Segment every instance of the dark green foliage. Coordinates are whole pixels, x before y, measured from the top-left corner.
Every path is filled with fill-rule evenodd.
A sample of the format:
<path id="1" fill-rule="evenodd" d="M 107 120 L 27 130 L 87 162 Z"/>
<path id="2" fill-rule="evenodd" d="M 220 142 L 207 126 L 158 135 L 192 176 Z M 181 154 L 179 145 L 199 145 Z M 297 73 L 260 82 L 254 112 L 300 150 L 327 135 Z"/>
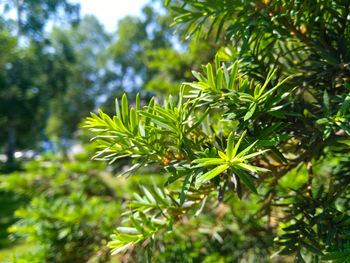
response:
<path id="1" fill-rule="evenodd" d="M 340 163 L 337 163 L 327 178 L 328 185 L 322 184 L 315 179 L 319 186 L 312 189 L 306 185 L 296 190 L 292 191 L 290 195 L 285 197 L 282 202 L 277 202 L 277 206 L 282 207 L 287 216 L 285 221 L 288 226 L 283 228 L 283 234 L 279 236 L 277 242 L 284 248 L 279 252 L 282 254 L 289 254 L 295 252 L 299 253 L 303 248 L 319 256 L 324 256 L 324 251 L 343 251 L 348 246 L 349 240 L 350 217 L 347 213 L 347 199 L 349 195 L 347 187 L 348 183 L 344 182 L 343 179 L 348 176 L 349 168 L 349 157 L 345 158 L 340 158 Z M 312 169 L 309 163 L 309 169 Z M 327 255 L 324 259 L 328 259 Z"/>
<path id="2" fill-rule="evenodd" d="M 5 247 L 11 243 L 9 239 L 8 240 L 9 234 L 7 229 L 13 224 L 17 221 L 13 215 L 15 210 L 19 208 L 20 206 L 25 204 L 28 200 L 22 196 L 18 195 L 14 194 L 16 193 L 1 190 L 0 193 L 0 200 L 1 212 L 2 210 L 0 217 L 0 248 L 4 248 Z"/>

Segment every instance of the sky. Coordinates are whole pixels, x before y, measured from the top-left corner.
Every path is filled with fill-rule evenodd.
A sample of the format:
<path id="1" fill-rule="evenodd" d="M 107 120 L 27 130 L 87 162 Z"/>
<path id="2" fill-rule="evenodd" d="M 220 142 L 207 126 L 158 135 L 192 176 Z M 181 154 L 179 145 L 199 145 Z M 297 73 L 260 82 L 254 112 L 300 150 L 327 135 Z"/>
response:
<path id="1" fill-rule="evenodd" d="M 75 3 L 80 3 L 81 7 L 81 18 L 86 14 L 91 14 L 95 15 L 98 19 L 104 26 L 108 32 L 112 32 L 116 30 L 117 26 L 117 21 L 127 15 L 139 15 L 143 6 L 147 3 L 153 0 L 71 0 L 68 2 Z M 6 15 L 13 18 L 17 17 L 14 9 Z M 3 4 L 1 0 L 0 1 L 0 13 L 4 12 L 3 11 Z"/>
<path id="2" fill-rule="evenodd" d="M 140 14 L 142 8 L 149 0 L 71 0 L 70 2 L 76 3 L 80 3 L 81 7 L 81 15 L 83 16 L 86 14 L 92 14 L 96 16 L 102 24 L 104 24 L 105 28 L 108 32 L 112 32 L 116 30 L 117 21 L 127 15 L 136 15 Z"/>

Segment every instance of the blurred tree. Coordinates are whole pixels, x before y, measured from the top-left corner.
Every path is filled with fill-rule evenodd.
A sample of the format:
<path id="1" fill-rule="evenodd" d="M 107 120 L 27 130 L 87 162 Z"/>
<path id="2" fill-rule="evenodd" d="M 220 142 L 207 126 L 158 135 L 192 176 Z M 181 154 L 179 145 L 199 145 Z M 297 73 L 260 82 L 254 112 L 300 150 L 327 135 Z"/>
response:
<path id="1" fill-rule="evenodd" d="M 38 45 L 31 45 L 25 48 L 21 48 L 12 44 L 8 54 L 12 57 L 2 66 L 1 76 L 0 99 L 0 110 L 2 118 L 1 127 L 4 132 L 0 136 L 0 141 L 8 143 L 6 151 L 8 164 L 13 164 L 14 152 L 16 145 L 20 146 L 24 144 L 29 145 L 33 145 L 36 137 L 38 137 L 41 123 L 36 121 L 42 113 L 40 107 L 43 97 L 43 92 L 45 89 L 44 82 L 45 80 L 41 70 L 43 56 L 40 56 Z M 17 38 L 11 37 L 12 42 Z M 0 51 L 7 53 L 6 49 Z M 33 140 L 27 140 L 30 136 Z"/>
<path id="2" fill-rule="evenodd" d="M 1 95 L 5 94 L 2 94 L 6 83 L 6 75 L 5 73 L 11 62 L 14 61 L 16 54 L 16 50 L 17 40 L 16 38 L 11 36 L 8 32 L 4 31 L 1 31 L 0 36 L 0 91 Z M 2 127 L 7 124 L 8 119 L 6 114 L 0 114 L 0 126 Z M 0 97 L 0 113 L 4 113 L 4 109 L 2 108 L 5 108 L 2 100 L 3 96 L 1 96 Z M 14 142 L 13 138 L 9 137 L 8 140 L 8 144 L 11 144 L 15 143 Z M 3 139 L 5 133 L 3 132 L 0 136 L 0 140 Z M 11 146 L 9 145 L 8 146 L 8 151 Z M 14 154 L 10 154 L 11 157 Z"/>
<path id="3" fill-rule="evenodd" d="M 55 59 L 52 63 L 52 68 L 48 75 L 48 86 L 53 87 L 57 90 L 65 90 L 52 98 L 50 102 L 49 118 L 46 127 L 46 134 L 53 139 L 57 139 L 63 136 L 69 136 L 77 129 L 77 125 L 86 114 L 86 112 L 92 111 L 99 102 L 98 98 L 108 83 L 106 75 L 108 74 L 106 48 L 110 43 L 111 37 L 104 31 L 103 27 L 94 16 L 85 16 L 77 26 L 64 29 L 54 28 L 50 36 L 50 41 L 55 55 Z"/>
<path id="4" fill-rule="evenodd" d="M 43 0 L 5 0 L 3 4 L 4 6 L 5 13 L 9 12 L 13 10 L 16 12 L 16 16 L 15 20 L 9 19 L 16 24 L 17 35 L 23 35 L 29 37 L 33 39 L 42 40 L 44 30 L 46 25 L 48 21 L 52 20 L 56 20 L 67 21 L 71 23 L 75 23 L 79 21 L 80 4 L 73 4 L 66 0 L 49 0 L 51 1 Z"/>
<path id="5" fill-rule="evenodd" d="M 103 91 L 107 101 L 102 107 L 106 112 L 111 113 L 114 111 L 114 102 L 113 97 L 120 96 L 125 92 L 134 94 L 141 90 L 141 98 L 149 99 L 151 94 L 155 93 L 161 97 L 169 93 L 178 95 L 178 84 L 184 81 L 194 80 L 190 70 L 199 70 L 203 62 L 213 59 L 215 55 L 215 50 L 221 46 L 225 40 L 216 42 L 204 41 L 197 42 L 190 40 L 180 43 L 180 35 L 175 33 L 173 29 L 169 26 L 172 20 L 171 14 L 158 6 L 162 1 L 154 1 L 150 4 L 145 6 L 140 17 L 128 16 L 119 21 L 116 36 L 109 48 L 107 53 L 111 56 L 110 68 L 109 72 L 105 77 L 106 79 Z"/>
<path id="6" fill-rule="evenodd" d="M 65 0 L 44 1 L 22 0 L 8 0 L 3 3 L 4 9 L 2 20 L 3 27 L 8 30 L 2 34 L 1 38 L 9 37 L 15 39 L 12 35 L 16 35 L 21 40 L 25 42 L 19 41 L 9 47 L 7 39 L 2 45 L 8 46 L 0 52 L 9 54 L 1 57 L 9 59 L 1 62 L 1 93 L 0 110 L 2 118 L 0 124 L 4 132 L 1 136 L 0 141 L 6 142 L 6 150 L 8 167 L 14 167 L 14 154 L 16 146 L 20 146 L 22 141 L 28 146 L 33 146 L 43 126 L 42 120 L 45 114 L 45 105 L 50 97 L 58 91 L 47 85 L 46 81 L 50 63 L 55 60 L 47 49 L 47 42 L 44 35 L 44 28 L 51 19 L 58 18 L 58 14 L 66 16 L 68 22 L 76 22 L 79 18 L 79 4 L 71 4 Z M 17 15 L 15 19 L 9 18 L 4 14 L 14 9 Z M 14 22 L 18 26 L 15 32 L 11 26 Z M 9 41 L 14 43 L 14 40 Z"/>
<path id="7" fill-rule="evenodd" d="M 193 80 L 192 70 L 200 70 L 203 63 L 214 59 L 216 52 L 216 50 L 227 42 L 225 40 L 217 41 L 199 40 L 197 41 L 191 39 L 185 41 L 180 46 L 180 43 L 176 43 L 179 47 L 175 49 L 174 46 L 165 48 L 155 49 L 147 51 L 147 66 L 154 71 L 154 73 L 144 86 L 146 90 L 155 92 L 158 96 L 162 97 L 169 94 L 177 95 L 179 91 L 178 87 L 180 83 Z M 213 40 L 213 35 L 208 37 Z"/>
<path id="8" fill-rule="evenodd" d="M 141 17 L 128 16 L 119 21 L 118 25 L 118 29 L 116 33 L 117 39 L 109 48 L 109 54 L 112 56 L 117 74 L 121 77 L 119 82 L 117 85 L 126 89 L 126 91 L 132 91 L 139 90 L 155 73 L 154 69 L 147 67 L 148 58 L 147 55 L 147 51 L 151 50 L 155 50 L 163 48 L 171 48 L 173 39 L 172 32 L 168 25 L 171 18 L 166 15 L 162 15 L 149 5 L 143 8 Z"/>

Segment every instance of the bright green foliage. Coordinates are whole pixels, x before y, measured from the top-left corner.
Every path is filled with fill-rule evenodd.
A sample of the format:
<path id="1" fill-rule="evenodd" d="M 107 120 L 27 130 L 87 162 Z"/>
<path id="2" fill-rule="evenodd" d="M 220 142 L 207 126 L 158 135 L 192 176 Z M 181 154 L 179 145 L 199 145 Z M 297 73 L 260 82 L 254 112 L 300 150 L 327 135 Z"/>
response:
<path id="1" fill-rule="evenodd" d="M 196 96 L 203 90 L 206 100 L 218 100 L 218 103 L 226 103 L 230 105 L 230 109 L 228 119 L 240 118 L 244 116 L 243 121 L 246 121 L 255 117 L 261 114 L 268 114 L 282 119 L 286 117 L 286 115 L 296 115 L 296 113 L 281 110 L 286 106 L 293 102 L 292 98 L 287 102 L 284 101 L 292 94 L 293 90 L 286 92 L 279 91 L 277 95 L 275 92 L 287 79 L 284 80 L 266 92 L 264 92 L 274 74 L 270 72 L 263 86 L 260 84 L 255 85 L 252 79 L 249 83 L 248 79 L 237 76 L 238 66 L 237 60 L 232 66 L 230 74 L 226 68 L 217 67 L 216 76 L 214 73 L 211 64 L 209 64 L 203 68 L 205 75 L 197 72 L 193 72 L 199 82 L 189 83 L 187 84 L 198 90 L 189 91 Z M 216 57 L 216 64 L 221 64 Z"/>
<path id="2" fill-rule="evenodd" d="M 248 154 L 251 148 L 255 146 L 256 142 L 250 145 L 240 152 L 238 154 L 237 151 L 245 133 L 245 131 L 239 139 L 236 145 L 234 145 L 233 133 L 229 133 L 227 145 L 226 154 L 220 151 L 218 153 L 221 158 L 206 158 L 196 159 L 192 162 L 197 164 L 196 167 L 204 167 L 216 165 L 220 165 L 212 170 L 204 174 L 199 175 L 196 179 L 196 187 L 200 186 L 204 182 L 208 181 L 223 172 L 230 168 L 238 176 L 255 194 L 257 191 L 247 175 L 242 171 L 246 171 L 254 173 L 263 172 L 268 172 L 269 170 L 247 164 L 246 162 L 250 159 L 267 151 L 267 150 L 250 154 Z"/>
<path id="3" fill-rule="evenodd" d="M 265 168 L 249 164 L 250 160 L 255 159 L 268 150 L 258 144 L 259 140 L 243 143 L 245 131 L 238 137 L 236 144 L 232 131 L 228 136 L 226 146 L 222 144 L 222 138 L 218 138 L 215 134 L 218 130 L 219 126 L 204 122 L 210 118 L 210 111 L 216 108 L 224 112 L 226 101 L 230 103 L 238 97 L 232 84 L 230 91 L 222 87 L 216 89 L 216 95 L 221 104 L 207 99 L 213 94 L 208 83 L 208 88 L 200 90 L 196 95 L 188 95 L 189 99 L 185 99 L 184 91 L 186 87 L 182 85 L 179 97 L 179 101 L 176 105 L 171 96 L 161 106 L 151 100 L 148 106 L 136 112 L 134 108 L 129 109 L 126 95 L 123 96 L 120 110 L 118 99 L 116 105 L 116 115 L 112 119 L 101 111 L 98 116 L 94 114 L 85 123 L 96 135 L 93 139 L 97 141 L 101 149 L 94 157 L 106 160 L 112 163 L 121 158 L 132 157 L 135 163 L 127 172 L 131 173 L 141 166 L 157 163 L 173 174 L 169 179 L 169 184 L 181 178 L 185 179 L 176 205 L 189 206 L 185 201 L 189 190 L 193 188 L 202 195 L 193 200 L 199 202 L 206 199 L 204 192 L 210 182 L 224 182 L 225 185 L 233 179 L 241 197 L 240 180 L 252 191 L 258 193 L 250 177 L 270 171 Z M 142 223 L 146 229 L 141 228 L 141 224 L 133 216 L 131 222 L 135 228 L 127 229 L 138 234 L 131 237 L 120 234 L 116 235 L 110 245 L 118 252 L 147 238 L 151 237 L 158 228 L 154 226 L 150 228 L 146 226 L 147 219 L 144 215 Z M 237 90 L 249 82 L 238 77 L 236 62 L 235 69 L 222 80 L 229 83 L 229 79 L 237 83 Z M 249 107 L 244 107 L 246 100 L 237 100 L 237 106 L 243 111 L 242 118 L 249 112 Z M 214 76 L 210 64 L 207 65 L 207 73 L 213 84 L 219 78 Z M 163 199 L 152 198 L 149 192 L 145 190 L 149 199 L 159 204 L 166 203 Z M 268 99 L 274 93 L 270 92 L 260 96 Z M 219 61 L 216 72 L 223 72 Z M 247 120 L 244 129 L 250 124 Z M 144 210 L 136 210 L 135 213 L 139 213 Z M 163 222 L 163 227 L 170 223 Z M 171 216 L 168 220 L 175 221 Z M 176 214 L 182 214 L 180 209 Z M 253 152 L 258 148 L 260 152 Z M 267 137 L 262 139 L 269 141 Z M 277 84 L 278 88 L 282 83 Z M 238 130 L 243 131 L 239 126 Z M 204 106 L 207 110 L 202 110 Z"/>
<path id="4" fill-rule="evenodd" d="M 165 219 L 149 218 L 141 211 L 149 212 L 154 210 L 159 213 L 160 212 L 167 220 L 166 214 L 172 211 L 181 211 L 183 209 L 175 202 L 164 192 L 158 188 L 154 188 L 152 192 L 143 187 L 144 198 L 135 193 L 135 201 L 131 202 L 129 205 L 131 209 L 138 209 L 137 213 L 131 215 L 129 219 L 133 226 L 134 227 L 118 227 L 116 233 L 112 237 L 113 241 L 109 242 L 108 246 L 112 248 L 112 254 L 116 254 L 132 245 L 134 245 L 148 238 L 152 237 L 155 233 L 161 229 L 169 226 L 169 223 Z"/>
<path id="5" fill-rule="evenodd" d="M 275 236 L 277 256 L 288 255 L 287 261 L 294 257 L 295 262 L 318 262 L 323 258 L 346 262 L 348 256 L 350 220 L 349 207 L 349 131 L 350 127 L 349 72 L 350 53 L 347 47 L 350 43 L 349 2 L 345 0 L 334 1 L 222 0 L 186 0 L 181 1 L 167 1 L 176 15 L 174 25 L 185 31 L 184 39 L 196 34 L 197 38 L 215 33 L 217 39 L 225 38 L 232 43 L 219 49 L 215 61 L 204 66 L 201 72 L 192 72 L 197 81 L 186 82 L 181 86 L 177 104 L 172 97 L 159 104 L 153 99 L 139 110 L 129 109 L 126 98 L 122 99 L 121 110 L 117 107 L 117 116 L 111 118 L 102 112 L 87 119 L 86 126 L 93 131 L 100 149 L 96 157 L 113 162 L 121 158 L 131 158 L 133 164 L 128 172 L 132 173 L 138 168 L 150 165 L 161 167 L 170 174 L 164 188 L 171 189 L 167 195 L 181 207 L 186 208 L 189 201 L 195 201 L 194 206 L 184 213 L 180 210 L 170 215 L 140 208 L 131 209 L 132 215 L 129 223 L 133 230 L 131 242 L 119 232 L 109 244 L 117 252 L 122 252 L 128 247 L 145 240 L 149 251 L 158 240 L 166 239 L 166 235 L 160 235 L 162 227 L 147 224 L 154 218 L 164 220 L 163 226 L 183 227 L 188 217 L 194 226 L 194 217 L 204 211 L 210 214 L 207 203 L 223 202 L 234 216 L 232 229 L 251 240 L 259 240 L 257 232 L 266 237 L 266 242 L 254 241 L 257 251 L 265 257 L 272 254 L 270 240 Z M 260 204 L 245 211 L 250 221 L 242 225 L 242 219 L 234 210 L 244 207 L 244 202 L 251 204 L 258 199 Z M 240 255 L 229 259 L 256 262 L 260 260 L 258 256 Z M 233 244 L 244 251 L 248 247 L 228 235 L 225 245 Z M 155 198 L 145 190 L 148 201 L 160 205 L 162 201 Z M 218 253 L 231 254 L 223 248 L 217 248 Z M 192 258 L 205 258 L 198 254 Z M 242 234 L 241 229 L 251 229 Z M 242 201 L 234 199 L 236 194 Z"/>

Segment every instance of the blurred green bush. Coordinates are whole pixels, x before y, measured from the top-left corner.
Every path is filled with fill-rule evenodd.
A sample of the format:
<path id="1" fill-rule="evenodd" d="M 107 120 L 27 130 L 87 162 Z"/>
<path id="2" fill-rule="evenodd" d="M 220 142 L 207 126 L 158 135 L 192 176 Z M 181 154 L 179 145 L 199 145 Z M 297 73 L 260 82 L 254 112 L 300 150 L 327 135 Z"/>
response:
<path id="1" fill-rule="evenodd" d="M 121 203 L 116 199 L 114 190 L 105 183 L 100 175 L 106 165 L 90 161 L 88 154 L 84 153 L 67 159 L 63 157 L 43 156 L 38 160 L 30 162 L 23 168 L 24 172 L 17 172 L 1 177 L 1 188 L 7 191 L 12 191 L 19 195 L 25 196 L 30 200 L 28 204 L 17 209 L 15 214 L 18 220 L 9 230 L 13 239 L 24 239 L 28 242 L 36 245 L 35 252 L 25 253 L 20 256 L 16 256 L 8 261 L 13 262 L 86 262 L 93 256 L 98 254 L 99 262 L 105 262 L 109 257 L 108 250 L 104 247 L 121 211 Z"/>

